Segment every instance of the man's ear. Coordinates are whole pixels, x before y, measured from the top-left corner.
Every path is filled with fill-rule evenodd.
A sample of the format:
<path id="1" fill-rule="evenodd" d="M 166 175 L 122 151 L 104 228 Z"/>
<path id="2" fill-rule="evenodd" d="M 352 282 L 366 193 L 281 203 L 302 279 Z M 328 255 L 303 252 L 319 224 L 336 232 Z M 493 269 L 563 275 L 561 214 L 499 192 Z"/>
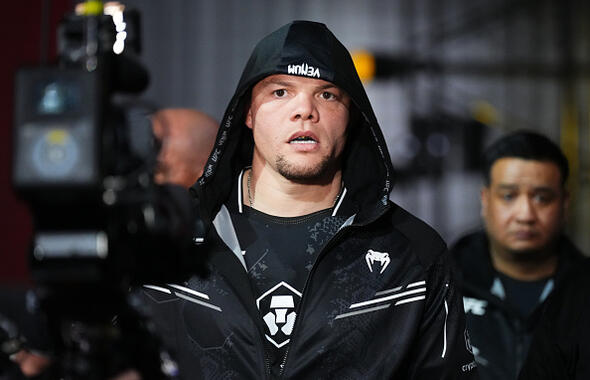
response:
<path id="1" fill-rule="evenodd" d="M 488 200 L 490 195 L 490 191 L 489 187 L 483 186 L 480 191 L 480 198 L 481 208 L 480 213 L 481 217 L 485 219 L 485 218 L 487 214 L 488 204 Z"/>
<path id="2" fill-rule="evenodd" d="M 568 190 L 564 187 L 563 189 L 562 210 L 563 210 L 562 215 L 562 223 L 565 224 L 569 215 L 570 194 Z"/>
<path id="3" fill-rule="evenodd" d="M 251 104 L 248 108 L 247 113 L 245 119 L 245 123 L 248 128 L 252 129 L 252 124 L 253 126 L 252 119 L 252 109 Z"/>

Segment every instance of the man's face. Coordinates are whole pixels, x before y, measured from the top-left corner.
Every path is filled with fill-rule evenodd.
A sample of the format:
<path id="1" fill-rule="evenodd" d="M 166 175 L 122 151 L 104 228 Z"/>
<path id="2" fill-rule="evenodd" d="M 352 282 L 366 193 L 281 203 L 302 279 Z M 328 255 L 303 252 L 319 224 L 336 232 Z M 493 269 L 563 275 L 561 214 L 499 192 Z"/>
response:
<path id="1" fill-rule="evenodd" d="M 163 109 L 156 113 L 153 118 L 152 124 L 154 136 L 162 143 L 157 159 L 157 164 L 154 176 L 155 182 L 159 184 L 171 183 L 180 185 L 189 188 L 201 175 L 209 153 L 213 145 L 217 129 L 217 123 L 206 115 L 194 110 L 184 109 Z"/>
<path id="2" fill-rule="evenodd" d="M 154 134 L 157 139 L 161 141 L 161 147 L 157 159 L 157 164 L 154 176 L 154 181 L 159 184 L 163 184 L 167 183 L 180 185 L 188 188 L 194 183 L 199 176 L 196 171 L 196 163 L 191 162 L 190 158 L 187 153 L 191 148 L 190 143 L 192 142 L 185 136 L 179 136 L 175 133 L 163 128 L 158 128 L 154 123 Z"/>
<path id="3" fill-rule="evenodd" d="M 551 162 L 530 160 L 509 157 L 496 160 L 491 169 L 489 187 L 484 187 L 481 193 L 482 213 L 492 248 L 497 251 L 512 253 L 541 251 L 551 245 L 559 234 L 564 220 L 568 202 L 568 196 L 561 184 L 561 176 L 558 166 Z"/>
<path id="4" fill-rule="evenodd" d="M 251 104 L 247 114 L 245 124 L 252 129 L 255 143 L 253 162 L 253 167 L 268 168 L 288 179 L 301 181 L 322 179 L 338 168 L 340 156 L 345 146 L 349 116 L 350 96 L 330 82 L 322 80 L 281 74 L 269 76 L 255 85 L 252 90 Z"/>

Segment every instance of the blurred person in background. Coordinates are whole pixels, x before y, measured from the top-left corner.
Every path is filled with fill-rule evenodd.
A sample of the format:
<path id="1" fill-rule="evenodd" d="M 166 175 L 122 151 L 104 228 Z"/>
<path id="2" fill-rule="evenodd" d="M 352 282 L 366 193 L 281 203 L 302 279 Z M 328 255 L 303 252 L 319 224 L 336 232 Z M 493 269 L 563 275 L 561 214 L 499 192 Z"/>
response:
<path id="1" fill-rule="evenodd" d="M 165 108 L 155 113 L 152 117 L 152 124 L 155 137 L 159 140 L 161 145 L 157 160 L 157 165 L 154 177 L 155 182 L 159 184 L 170 183 L 180 185 L 187 188 L 194 184 L 201 175 L 207 159 L 213 146 L 218 129 L 218 123 L 212 118 L 203 112 L 191 109 L 181 108 Z"/>
<path id="2" fill-rule="evenodd" d="M 502 137 L 485 150 L 482 170 L 485 183 L 481 191 L 481 214 L 484 224 L 484 229 L 463 237 L 450 249 L 462 275 L 465 313 L 474 353 L 482 380 L 501 379 L 505 380 L 516 379 L 527 354 L 534 329 L 538 322 L 545 301 L 568 267 L 576 265 L 582 257 L 580 252 L 562 232 L 569 202 L 569 195 L 565 185 L 568 175 L 568 162 L 559 147 L 545 136 L 533 132 L 519 131 Z"/>

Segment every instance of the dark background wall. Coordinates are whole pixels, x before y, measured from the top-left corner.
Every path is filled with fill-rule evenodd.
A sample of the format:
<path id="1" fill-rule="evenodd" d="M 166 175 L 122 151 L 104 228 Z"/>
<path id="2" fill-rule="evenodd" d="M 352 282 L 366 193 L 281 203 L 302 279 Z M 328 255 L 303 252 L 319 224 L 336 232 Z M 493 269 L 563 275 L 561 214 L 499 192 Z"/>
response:
<path id="1" fill-rule="evenodd" d="M 572 165 L 571 190 L 574 198 L 567 231 L 586 252 L 590 252 L 590 96 L 588 78 L 590 67 L 590 4 L 583 0 L 452 0 L 443 2 L 436 0 L 322 0 L 249 0 L 189 0 L 159 1 L 129 0 L 124 3 L 140 11 L 142 18 L 143 50 L 140 58 L 151 73 L 151 85 L 141 97 L 162 106 L 191 107 L 203 110 L 219 120 L 234 90 L 244 65 L 255 43 L 265 34 L 294 19 L 307 19 L 325 22 L 350 50 L 363 49 L 382 54 L 397 64 L 386 67 L 388 74 L 365 84 L 366 89 L 387 139 L 392 158 L 400 174 L 392 198 L 437 228 L 449 243 L 462 233 L 479 225 L 479 207 L 478 194 L 481 181 L 475 170 L 478 154 L 489 141 L 505 132 L 523 128 L 534 129 L 548 135 L 564 147 Z M 0 91 L 4 111 L 0 116 L 0 166 L 0 207 L 2 250 L 0 264 L 0 281 L 27 281 L 25 253 L 30 236 L 31 222 L 24 206 L 15 199 L 9 184 L 10 173 L 12 124 L 12 74 L 19 65 L 53 59 L 55 50 L 55 23 L 65 11 L 72 8 L 72 0 L 26 0 L 5 3 L 4 21 L 0 26 L 3 51 Z"/>
<path id="2" fill-rule="evenodd" d="M 129 4 L 141 10 L 144 23 L 145 50 L 142 57 L 152 73 L 152 83 L 144 96 L 164 106 L 185 106 L 199 108 L 220 119 L 253 46 L 265 34 L 294 19 L 308 19 L 326 23 L 350 50 L 363 49 L 384 54 L 397 63 L 387 68 L 388 75 L 366 83 L 367 92 L 387 139 L 391 155 L 399 174 L 392 198 L 436 227 L 450 243 L 464 232 L 479 225 L 479 199 L 480 177 L 474 170 L 482 148 L 501 133 L 523 128 L 533 129 L 546 134 L 560 144 L 568 156 L 573 169 L 570 186 L 574 202 L 567 229 L 578 244 L 590 253 L 590 145 L 588 77 L 590 70 L 590 3 L 583 0 L 449 0 L 403 0 L 381 1 L 332 0 L 238 1 L 179 0 L 172 2 L 151 2 L 128 0 Z"/>

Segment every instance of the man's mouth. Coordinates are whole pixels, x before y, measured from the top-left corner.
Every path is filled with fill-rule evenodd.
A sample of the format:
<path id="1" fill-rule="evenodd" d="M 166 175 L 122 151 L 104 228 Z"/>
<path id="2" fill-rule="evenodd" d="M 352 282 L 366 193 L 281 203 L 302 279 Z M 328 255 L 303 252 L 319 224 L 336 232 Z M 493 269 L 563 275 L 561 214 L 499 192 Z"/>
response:
<path id="1" fill-rule="evenodd" d="M 309 136 L 299 136 L 289 141 L 290 144 L 305 144 L 312 143 L 317 144 L 317 141 L 311 137 Z"/>
<path id="2" fill-rule="evenodd" d="M 535 231 L 529 230 L 519 230 L 514 232 L 513 233 L 513 234 L 517 239 L 522 240 L 528 240 L 533 239 L 537 237 L 537 233 Z"/>

